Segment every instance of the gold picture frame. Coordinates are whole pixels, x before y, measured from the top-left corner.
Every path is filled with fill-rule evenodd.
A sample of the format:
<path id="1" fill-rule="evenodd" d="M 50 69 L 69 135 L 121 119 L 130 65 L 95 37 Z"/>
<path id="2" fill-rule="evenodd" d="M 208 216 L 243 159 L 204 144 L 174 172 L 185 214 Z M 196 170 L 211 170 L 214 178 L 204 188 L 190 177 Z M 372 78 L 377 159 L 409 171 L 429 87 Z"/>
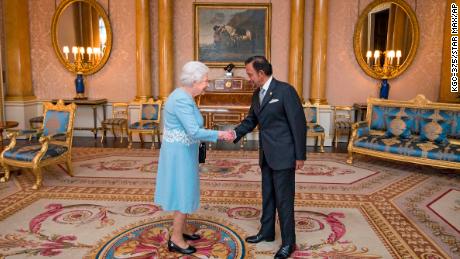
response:
<path id="1" fill-rule="evenodd" d="M 260 55 L 270 59 L 271 6 L 271 3 L 194 3 L 194 59 L 202 62 L 211 67 L 224 67 L 232 62 L 236 67 L 244 67 L 244 62 L 249 56 Z"/>

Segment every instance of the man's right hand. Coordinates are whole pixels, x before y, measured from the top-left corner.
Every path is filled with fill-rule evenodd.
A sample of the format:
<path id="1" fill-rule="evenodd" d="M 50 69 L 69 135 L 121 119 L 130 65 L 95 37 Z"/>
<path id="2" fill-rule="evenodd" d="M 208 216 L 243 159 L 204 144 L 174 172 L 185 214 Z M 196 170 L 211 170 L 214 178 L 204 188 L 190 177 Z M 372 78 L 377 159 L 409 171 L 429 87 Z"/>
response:
<path id="1" fill-rule="evenodd" d="M 236 135 L 234 131 L 232 130 L 228 130 L 230 131 L 219 131 L 218 135 L 218 139 L 224 140 L 224 141 L 228 142 L 232 142 L 236 137 Z"/>

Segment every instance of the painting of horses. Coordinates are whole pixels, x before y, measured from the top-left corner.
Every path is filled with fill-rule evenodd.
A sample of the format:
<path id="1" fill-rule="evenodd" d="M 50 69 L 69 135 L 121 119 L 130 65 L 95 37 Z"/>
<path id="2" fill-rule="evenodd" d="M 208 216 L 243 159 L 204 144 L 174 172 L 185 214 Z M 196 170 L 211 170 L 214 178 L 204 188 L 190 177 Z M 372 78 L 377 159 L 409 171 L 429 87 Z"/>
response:
<path id="1" fill-rule="evenodd" d="M 244 67 L 244 62 L 249 56 L 260 55 L 270 58 L 270 37 L 271 3 L 250 3 L 246 4 L 220 3 L 194 3 L 194 58 L 206 64 L 210 67 L 224 67 L 231 62 L 238 67 Z"/>

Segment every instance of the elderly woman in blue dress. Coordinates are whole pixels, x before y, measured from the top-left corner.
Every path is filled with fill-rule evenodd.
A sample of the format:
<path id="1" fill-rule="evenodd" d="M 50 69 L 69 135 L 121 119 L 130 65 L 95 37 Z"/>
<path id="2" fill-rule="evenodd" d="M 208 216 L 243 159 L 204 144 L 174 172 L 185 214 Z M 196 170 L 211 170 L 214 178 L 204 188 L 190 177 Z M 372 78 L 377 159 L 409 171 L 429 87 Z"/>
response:
<path id="1" fill-rule="evenodd" d="M 219 139 L 230 141 L 234 136 L 229 132 L 203 129 L 203 118 L 193 98 L 201 94 L 208 85 L 208 67 L 201 62 L 191 61 L 184 65 L 180 77 L 181 86 L 173 91 L 169 96 L 164 107 L 164 120 L 163 143 L 160 150 L 155 196 L 155 203 L 162 206 L 164 211 L 174 211 L 173 230 L 168 243 L 168 251 L 190 254 L 196 252 L 195 248 L 187 243 L 186 240 L 198 240 L 200 236 L 186 231 L 185 222 L 187 215 L 196 211 L 199 207 L 200 198 L 199 177 L 198 148 L 200 141 L 215 142 Z"/>

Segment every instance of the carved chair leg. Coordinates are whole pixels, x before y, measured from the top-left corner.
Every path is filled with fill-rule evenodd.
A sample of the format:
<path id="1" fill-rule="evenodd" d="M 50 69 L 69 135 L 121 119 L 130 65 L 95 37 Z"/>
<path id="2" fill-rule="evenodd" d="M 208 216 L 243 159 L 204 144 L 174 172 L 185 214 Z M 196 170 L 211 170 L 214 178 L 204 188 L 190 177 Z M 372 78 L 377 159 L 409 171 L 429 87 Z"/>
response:
<path id="1" fill-rule="evenodd" d="M 35 183 L 32 187 L 33 190 L 38 190 L 42 185 L 42 172 L 40 167 L 35 167 L 37 168 L 33 168 L 33 174 L 34 174 L 36 179 Z"/>
<path id="2" fill-rule="evenodd" d="M 151 146 L 151 150 L 155 149 L 155 136 L 156 136 L 154 132 L 153 131 L 151 135 L 152 141 Z"/>
<path id="3" fill-rule="evenodd" d="M 123 129 L 123 125 L 119 125 L 120 133 L 121 134 L 120 139 L 120 143 L 123 143 L 123 136 L 124 138 Z"/>
<path id="4" fill-rule="evenodd" d="M 349 128 L 348 132 L 347 136 L 348 134 L 347 143 L 347 147 L 349 142 L 350 141 L 351 135 L 351 128 L 350 130 Z"/>
<path id="5" fill-rule="evenodd" d="M 116 139 L 117 138 L 115 129 L 115 125 L 111 125 L 111 129 L 114 139 Z"/>
<path id="6" fill-rule="evenodd" d="M 143 135 L 142 133 L 139 133 L 139 137 L 142 145 L 144 144 Z"/>
<path id="7" fill-rule="evenodd" d="M 0 180 L 0 182 L 7 182 L 9 180 L 10 176 L 10 171 L 8 165 L 2 163 L 3 171 L 4 171 L 4 175 Z"/>
<path id="8" fill-rule="evenodd" d="M 102 130 L 101 143 L 103 143 L 104 137 L 106 132 L 105 125 L 106 124 L 102 124 L 101 126 Z"/>
<path id="9" fill-rule="evenodd" d="M 66 172 L 69 176 L 73 177 L 74 176 L 73 171 L 71 160 L 70 156 L 66 161 L 66 166 L 67 170 Z"/>
<path id="10" fill-rule="evenodd" d="M 123 123 L 120 127 L 121 133 L 121 139 L 120 143 L 123 143 L 123 140 L 125 131 L 126 129 L 126 133 L 128 132 L 127 129 Z"/>
<path id="11" fill-rule="evenodd" d="M 161 147 L 161 135 L 159 129 L 157 132 L 157 135 L 159 147 Z"/>
<path id="12" fill-rule="evenodd" d="M 332 142 L 334 142 L 334 145 L 336 149 L 337 147 L 337 126 L 336 129 L 334 131 L 334 137 L 332 138 Z"/>
<path id="13" fill-rule="evenodd" d="M 129 131 L 128 129 L 128 139 L 129 145 L 128 143 L 128 148 L 132 148 L 132 131 Z"/>
<path id="14" fill-rule="evenodd" d="M 333 139 L 335 146 L 336 149 L 338 146 L 338 132 L 337 127 L 334 131 L 334 135 Z"/>

